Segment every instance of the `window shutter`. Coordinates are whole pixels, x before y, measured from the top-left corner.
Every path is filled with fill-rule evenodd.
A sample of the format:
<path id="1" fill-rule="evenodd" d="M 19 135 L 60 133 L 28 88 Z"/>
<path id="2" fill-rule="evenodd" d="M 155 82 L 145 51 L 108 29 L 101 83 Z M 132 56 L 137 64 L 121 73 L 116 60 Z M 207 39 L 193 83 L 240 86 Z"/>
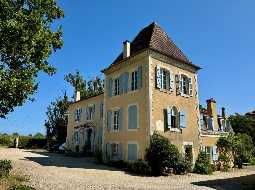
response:
<path id="1" fill-rule="evenodd" d="M 118 158 L 119 160 L 123 160 L 122 149 L 122 145 L 120 142 L 118 145 Z"/>
<path id="2" fill-rule="evenodd" d="M 77 111 L 75 109 L 74 114 L 74 120 L 77 121 Z"/>
<path id="3" fill-rule="evenodd" d="M 123 110 L 121 107 L 118 111 L 118 122 L 119 130 L 121 130 L 123 126 Z"/>
<path id="4" fill-rule="evenodd" d="M 111 130 L 112 126 L 112 112 L 110 109 L 107 113 L 107 127 L 109 131 Z"/>
<path id="5" fill-rule="evenodd" d="M 137 149 L 137 144 L 128 144 L 128 160 L 133 161 L 137 160 L 138 157 L 137 152 L 138 154 Z"/>
<path id="6" fill-rule="evenodd" d="M 129 73 L 127 72 L 124 73 L 124 78 L 123 83 L 124 81 L 123 89 L 124 93 L 127 93 L 128 92 L 129 82 Z"/>
<path id="7" fill-rule="evenodd" d="M 103 118 L 104 110 L 104 105 L 102 100 L 100 103 L 100 117 Z"/>
<path id="8" fill-rule="evenodd" d="M 162 87 L 161 70 L 160 66 L 157 65 L 156 68 L 156 87 L 159 89 L 163 88 Z"/>
<path id="9" fill-rule="evenodd" d="M 189 81 L 189 96 L 192 96 L 193 91 L 192 78 L 189 77 L 188 79 Z"/>
<path id="10" fill-rule="evenodd" d="M 174 75 L 172 70 L 170 70 L 169 73 L 169 91 L 172 92 L 173 92 L 174 88 Z"/>
<path id="11" fill-rule="evenodd" d="M 172 120 L 171 115 L 171 109 L 169 106 L 167 109 L 167 126 L 168 128 L 172 128 L 172 127 L 171 124 L 172 126 L 171 118 Z"/>
<path id="12" fill-rule="evenodd" d="M 212 149 L 212 159 L 213 161 L 217 161 L 218 159 L 217 150 L 217 146 L 213 146 Z"/>
<path id="13" fill-rule="evenodd" d="M 213 131 L 214 129 L 214 127 L 213 118 L 209 117 L 208 118 L 208 129 Z"/>
<path id="14" fill-rule="evenodd" d="M 138 113 L 137 112 L 137 106 L 135 105 L 131 105 L 133 106 L 129 106 L 128 111 L 128 129 L 137 129 L 137 121 L 138 123 L 137 117 Z"/>
<path id="15" fill-rule="evenodd" d="M 108 96 L 111 97 L 112 97 L 112 89 L 113 81 L 114 80 L 110 79 L 108 81 Z"/>
<path id="16" fill-rule="evenodd" d="M 183 93 L 183 89 L 182 88 L 183 84 L 183 80 L 182 79 L 181 74 L 177 74 L 179 75 L 176 75 L 176 81 L 177 89 L 176 87 L 177 93 L 178 95 L 182 95 Z"/>
<path id="17" fill-rule="evenodd" d="M 121 74 L 119 78 L 119 86 L 120 94 L 122 94 L 124 90 L 124 74 Z"/>
<path id="18" fill-rule="evenodd" d="M 106 154 L 109 160 L 110 159 L 111 161 L 112 157 L 112 146 L 111 148 L 112 144 L 111 143 L 107 143 L 106 146 Z"/>
<path id="19" fill-rule="evenodd" d="M 142 66 L 139 66 L 137 72 L 137 85 L 138 89 L 141 89 L 142 87 Z"/>
<path id="20" fill-rule="evenodd" d="M 184 111 L 180 111 L 179 115 L 179 119 L 180 123 L 179 121 L 180 127 L 181 128 L 186 128 L 186 119 L 185 112 Z"/>
<path id="21" fill-rule="evenodd" d="M 96 107 L 94 103 L 93 106 L 93 115 L 92 113 L 93 117 L 92 119 L 94 119 L 95 115 Z"/>

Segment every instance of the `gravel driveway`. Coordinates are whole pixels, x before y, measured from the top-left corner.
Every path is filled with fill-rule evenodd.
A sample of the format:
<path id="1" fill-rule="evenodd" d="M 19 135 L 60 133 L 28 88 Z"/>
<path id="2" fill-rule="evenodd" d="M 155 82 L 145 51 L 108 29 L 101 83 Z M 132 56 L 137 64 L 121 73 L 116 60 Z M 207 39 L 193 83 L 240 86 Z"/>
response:
<path id="1" fill-rule="evenodd" d="M 213 175 L 207 176 L 192 174 L 181 176 L 176 175 L 165 177 L 144 177 L 132 175 L 118 170 L 101 165 L 95 164 L 93 158 L 76 158 L 66 157 L 63 155 L 49 153 L 43 150 L 24 150 L 0 148 L 0 159 L 10 159 L 14 161 L 14 173 L 18 173 L 29 177 L 29 185 L 34 187 L 39 190 L 70 190 L 99 189 L 111 190 L 109 189 L 138 189 L 143 190 L 151 189 L 155 190 L 176 189 L 219 189 L 232 190 L 244 188 L 247 189 L 255 189 L 255 167 L 250 167 L 240 170 L 236 169 L 235 171 L 229 173 L 217 172 Z"/>

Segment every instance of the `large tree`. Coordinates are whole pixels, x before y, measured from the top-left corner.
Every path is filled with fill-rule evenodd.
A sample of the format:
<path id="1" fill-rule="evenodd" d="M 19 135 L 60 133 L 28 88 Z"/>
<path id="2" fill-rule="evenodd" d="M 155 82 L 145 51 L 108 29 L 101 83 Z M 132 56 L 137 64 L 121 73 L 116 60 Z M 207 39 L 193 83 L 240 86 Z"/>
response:
<path id="1" fill-rule="evenodd" d="M 56 30 L 53 30 L 52 24 L 57 20 L 64 16 L 63 10 L 58 6 L 55 0 L 0 0 L 0 117 L 4 118 L 9 112 L 13 111 L 16 106 L 21 106 L 27 99 L 31 100 L 38 87 L 38 84 L 36 80 L 39 71 L 41 71 L 50 75 L 55 74 L 55 68 L 46 61 L 52 53 L 61 48 L 63 44 L 62 37 L 62 31 L 61 26 L 58 26 Z"/>
<path id="2" fill-rule="evenodd" d="M 243 134 L 244 133 L 252 137 L 253 142 L 255 145 L 255 118 L 251 116 L 247 115 L 244 115 L 237 114 L 230 116 L 231 125 L 235 133 L 239 133 Z"/>
<path id="3" fill-rule="evenodd" d="M 76 70 L 74 74 L 72 73 L 65 75 L 64 79 L 69 83 L 70 83 L 73 88 L 74 88 L 75 92 L 80 91 L 81 95 L 81 98 L 86 98 L 103 93 L 104 91 L 104 82 L 101 78 L 97 76 L 95 79 L 96 80 L 90 80 L 86 81 L 78 70 Z"/>
<path id="4" fill-rule="evenodd" d="M 47 119 L 45 122 L 46 132 L 46 136 L 48 140 L 52 140 L 54 139 L 58 142 L 62 143 L 65 142 L 67 133 L 67 124 L 68 120 L 67 113 L 69 105 L 69 101 L 68 98 L 65 93 L 64 96 L 58 98 L 50 104 L 47 108 L 47 113 L 46 111 Z"/>

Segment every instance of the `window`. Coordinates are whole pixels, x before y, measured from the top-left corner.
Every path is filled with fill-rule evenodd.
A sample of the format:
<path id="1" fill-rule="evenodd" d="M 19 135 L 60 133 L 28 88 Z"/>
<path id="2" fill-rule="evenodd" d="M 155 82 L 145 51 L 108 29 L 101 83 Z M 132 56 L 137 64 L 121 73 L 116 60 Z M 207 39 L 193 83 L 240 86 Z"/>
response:
<path id="1" fill-rule="evenodd" d="M 112 158 L 119 156 L 118 155 L 118 144 L 114 143 L 110 145 L 112 146 Z"/>
<path id="2" fill-rule="evenodd" d="M 104 111 L 104 107 L 103 100 L 100 104 L 100 118 L 103 118 Z"/>
<path id="3" fill-rule="evenodd" d="M 183 94 L 188 95 L 189 89 L 189 80 L 187 76 L 186 75 L 182 75 L 182 90 Z"/>
<path id="4" fill-rule="evenodd" d="M 86 119 L 89 120 L 93 120 L 95 111 L 95 105 L 91 105 L 93 106 L 88 106 L 86 109 Z"/>
<path id="5" fill-rule="evenodd" d="M 137 107 L 136 105 L 132 105 L 128 107 L 128 129 L 136 129 L 138 128 L 137 124 L 138 126 L 138 114 Z"/>
<path id="6" fill-rule="evenodd" d="M 138 151 L 137 144 L 128 144 L 128 160 L 130 161 L 134 161 L 138 159 Z"/>
<path id="7" fill-rule="evenodd" d="M 159 66 L 157 66 L 156 69 L 156 87 L 159 89 L 164 90 L 162 89 L 166 90 L 170 90 L 168 91 L 172 92 L 174 88 L 174 76 L 173 72 L 169 69 L 162 68 Z"/>
<path id="8" fill-rule="evenodd" d="M 74 133 L 74 138 L 75 144 L 79 144 L 80 139 L 79 138 L 79 133 L 80 132 L 76 131 Z"/>
<path id="9" fill-rule="evenodd" d="M 192 96 L 193 89 L 192 88 L 192 78 L 189 77 L 183 74 L 179 75 L 179 86 L 180 94 L 183 95 L 187 95 Z"/>
<path id="10" fill-rule="evenodd" d="M 118 130 L 119 128 L 119 111 L 114 111 L 114 116 L 113 120 L 114 118 L 113 128 L 114 130 Z"/>
<path id="11" fill-rule="evenodd" d="M 76 109 L 75 112 L 75 121 L 78 122 L 81 120 L 81 115 L 82 109 L 80 108 L 78 109 Z"/>
<path id="12" fill-rule="evenodd" d="M 177 112 L 178 114 L 176 107 L 172 107 L 171 112 L 171 127 L 173 128 L 177 128 Z"/>
<path id="13" fill-rule="evenodd" d="M 138 89 L 138 84 L 137 86 L 138 79 L 137 81 L 138 77 L 137 79 L 138 75 L 137 70 L 131 73 L 131 90 L 133 91 Z"/>
<path id="14" fill-rule="evenodd" d="M 120 82 L 119 78 L 118 78 L 114 80 L 114 94 L 115 96 L 120 94 Z"/>

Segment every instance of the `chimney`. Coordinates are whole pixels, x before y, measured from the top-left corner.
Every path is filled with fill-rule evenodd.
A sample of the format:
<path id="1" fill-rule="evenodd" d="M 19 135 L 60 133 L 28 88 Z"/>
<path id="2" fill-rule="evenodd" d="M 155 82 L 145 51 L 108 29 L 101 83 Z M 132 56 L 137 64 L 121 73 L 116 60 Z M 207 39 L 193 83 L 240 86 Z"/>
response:
<path id="1" fill-rule="evenodd" d="M 226 118 L 226 114 L 225 109 L 223 106 L 221 110 L 222 110 L 222 118 L 225 119 Z"/>
<path id="2" fill-rule="evenodd" d="M 214 125 L 214 129 L 217 130 L 219 129 L 218 120 L 218 116 L 216 106 L 216 101 L 212 98 L 210 99 L 208 99 L 207 102 L 207 107 L 208 115 L 213 118 Z"/>
<path id="3" fill-rule="evenodd" d="M 128 58 L 130 55 L 130 42 L 127 40 L 123 42 L 123 59 L 126 58 Z"/>
<path id="4" fill-rule="evenodd" d="M 76 91 L 75 94 L 75 102 L 80 101 L 80 91 Z"/>

